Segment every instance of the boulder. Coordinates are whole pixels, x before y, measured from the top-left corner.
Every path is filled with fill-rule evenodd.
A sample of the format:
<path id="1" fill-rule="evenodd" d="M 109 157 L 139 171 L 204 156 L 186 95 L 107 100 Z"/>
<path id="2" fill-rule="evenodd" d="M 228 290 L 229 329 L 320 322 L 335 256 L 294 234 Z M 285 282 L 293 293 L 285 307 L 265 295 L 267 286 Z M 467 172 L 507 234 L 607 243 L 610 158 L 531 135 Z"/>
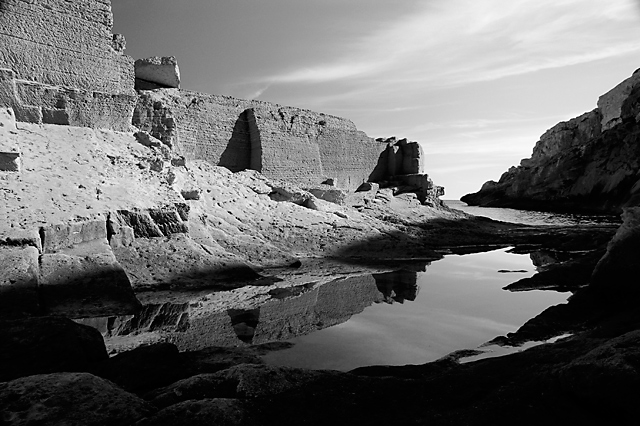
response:
<path id="1" fill-rule="evenodd" d="M 144 59 L 139 59 L 135 61 L 135 67 L 136 89 L 141 90 L 146 90 L 158 88 L 180 88 L 180 71 L 175 57 L 171 56 L 169 57 L 151 57 Z"/>
<path id="2" fill-rule="evenodd" d="M 103 338 L 98 331 L 90 327 L 78 324 L 66 318 L 52 317 L 39 317 L 27 319 L 0 321 L 0 340 L 3 348 L 0 352 L 0 381 L 12 380 L 24 376 L 65 371 L 89 371 L 108 358 Z"/>
<path id="3" fill-rule="evenodd" d="M 5 383 L 0 383 L 0 405 L 3 409 L 3 424 L 12 426 L 33 425 L 69 425 L 86 426 L 95 425 L 105 426 L 110 425 L 117 426 L 132 425 L 152 412 L 152 407 L 141 399 L 117 387 L 110 382 L 87 373 L 52 373 L 54 374 L 37 375 L 21 378 Z"/>

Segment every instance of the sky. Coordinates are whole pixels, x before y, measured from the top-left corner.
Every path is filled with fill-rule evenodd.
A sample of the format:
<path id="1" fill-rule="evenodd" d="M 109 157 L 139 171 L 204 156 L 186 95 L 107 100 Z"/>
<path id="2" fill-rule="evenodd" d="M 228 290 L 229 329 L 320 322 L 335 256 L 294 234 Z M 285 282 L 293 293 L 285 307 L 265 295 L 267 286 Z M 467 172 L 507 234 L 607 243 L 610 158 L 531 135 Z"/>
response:
<path id="1" fill-rule="evenodd" d="M 371 0 L 112 0 L 115 33 L 126 35 L 126 53 L 136 59 L 152 56 L 175 56 L 180 67 L 182 89 L 273 102 L 348 118 L 371 137 L 398 137 L 420 142 L 425 153 L 426 173 L 447 191 L 443 199 L 454 199 L 478 190 L 486 180 L 496 180 L 510 167 L 529 157 L 536 142 L 548 128 L 595 108 L 598 98 L 640 68 L 640 0 Z"/>

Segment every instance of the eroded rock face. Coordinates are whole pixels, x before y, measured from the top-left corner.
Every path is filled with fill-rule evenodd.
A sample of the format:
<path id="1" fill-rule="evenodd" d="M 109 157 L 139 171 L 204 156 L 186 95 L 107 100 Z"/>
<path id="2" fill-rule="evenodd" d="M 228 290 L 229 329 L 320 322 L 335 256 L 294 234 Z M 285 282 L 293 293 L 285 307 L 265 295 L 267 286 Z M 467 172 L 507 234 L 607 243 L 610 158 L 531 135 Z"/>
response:
<path id="1" fill-rule="evenodd" d="M 600 98 L 597 109 L 569 121 L 560 123 L 545 133 L 535 147 L 531 158 L 522 160 L 521 164 L 504 173 L 498 182 L 490 181 L 484 184 L 479 192 L 465 195 L 462 200 L 472 205 L 523 208 L 545 210 L 562 210 L 613 213 L 619 213 L 622 207 L 640 204 L 640 180 L 638 176 L 640 165 L 640 72 L 634 75 Z"/>

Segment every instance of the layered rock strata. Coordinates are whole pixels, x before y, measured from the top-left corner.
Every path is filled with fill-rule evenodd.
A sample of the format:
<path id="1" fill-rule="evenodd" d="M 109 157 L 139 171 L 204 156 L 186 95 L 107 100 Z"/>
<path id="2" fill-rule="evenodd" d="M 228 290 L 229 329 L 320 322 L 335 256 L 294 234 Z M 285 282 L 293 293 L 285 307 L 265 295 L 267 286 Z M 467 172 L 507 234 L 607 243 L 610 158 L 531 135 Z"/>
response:
<path id="1" fill-rule="evenodd" d="M 94 0 L 71 4 L 63 0 L 49 0 L 38 2 L 18 0 L 3 1 L 0 10 L 0 104 L 14 109 L 18 121 L 128 130 L 132 111 L 135 103 L 133 59 L 123 54 L 124 40 L 122 36 L 112 34 L 113 20 L 110 1 Z"/>
<path id="2" fill-rule="evenodd" d="M 471 205 L 506 207 L 545 210 L 562 210 L 613 213 L 619 213 L 622 207 L 640 205 L 640 73 L 636 71 L 632 76 L 601 97 L 598 102 L 598 108 L 566 122 L 560 123 L 544 133 L 535 147 L 531 158 L 522 160 L 519 166 L 513 167 L 503 174 L 498 182 L 492 181 L 486 182 L 478 193 L 465 195 L 462 200 Z"/>

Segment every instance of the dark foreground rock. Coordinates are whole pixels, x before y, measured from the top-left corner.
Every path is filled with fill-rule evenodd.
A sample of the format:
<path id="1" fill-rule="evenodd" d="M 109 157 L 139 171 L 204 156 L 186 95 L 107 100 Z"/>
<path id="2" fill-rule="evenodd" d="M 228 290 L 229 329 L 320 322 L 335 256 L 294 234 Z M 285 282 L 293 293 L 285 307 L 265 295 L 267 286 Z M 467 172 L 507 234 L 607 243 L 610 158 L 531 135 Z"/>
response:
<path id="1" fill-rule="evenodd" d="M 165 407 L 179 402 L 193 399 L 216 398 L 239 398 L 243 399 L 271 397 L 303 387 L 308 383 L 312 383 L 322 377 L 341 374 L 337 372 L 317 371 L 304 369 L 247 364 L 241 364 L 217 373 L 197 375 L 177 382 L 169 386 L 155 391 L 145 396 L 148 399 L 158 407 Z"/>
<path id="2" fill-rule="evenodd" d="M 90 327 L 78 324 L 66 318 L 43 317 L 6 321 L 0 321 L 0 381 L 5 381 L 29 375 L 68 371 L 90 371 L 108 358 L 103 338 L 98 331 Z"/>
<path id="3" fill-rule="evenodd" d="M 147 420 L 140 422 L 138 426 L 167 426 L 180 425 L 203 426 L 216 425 L 225 426 L 258 425 L 260 422 L 256 415 L 252 415 L 252 410 L 251 403 L 241 400 L 235 399 L 215 398 L 213 399 L 190 400 L 177 404 L 160 411 L 154 416 Z"/>
<path id="4" fill-rule="evenodd" d="M 138 420 L 147 416 L 151 411 L 150 405 L 141 399 L 122 390 L 110 382 L 87 373 L 56 373 L 52 374 L 30 376 L 0 384 L 0 406 L 3 412 L 3 425 L 76 425 L 80 426 L 99 425 L 132 425 Z"/>

